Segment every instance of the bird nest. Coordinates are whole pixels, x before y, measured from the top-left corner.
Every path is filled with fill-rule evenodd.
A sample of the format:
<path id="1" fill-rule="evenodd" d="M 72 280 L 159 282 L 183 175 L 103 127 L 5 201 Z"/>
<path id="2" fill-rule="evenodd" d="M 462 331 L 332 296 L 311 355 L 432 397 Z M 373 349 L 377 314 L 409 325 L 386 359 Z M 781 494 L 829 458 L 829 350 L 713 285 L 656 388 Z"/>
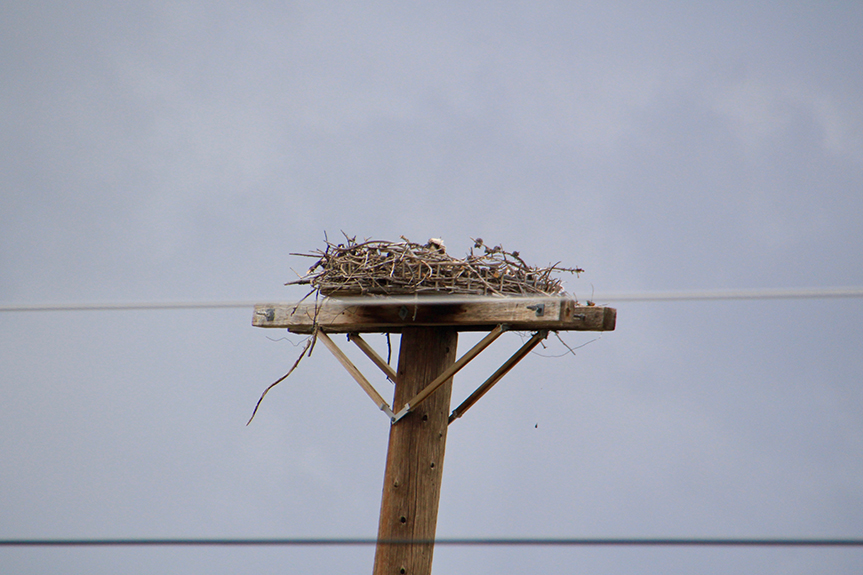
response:
<path id="1" fill-rule="evenodd" d="M 581 273 L 583 269 L 562 267 L 558 263 L 547 267 L 534 267 L 525 263 L 518 251 L 509 252 L 500 246 L 489 247 L 480 239 L 476 239 L 466 258 L 459 258 L 448 255 L 442 239 L 431 239 L 425 244 L 414 243 L 403 237 L 399 242 L 372 240 L 357 242 L 355 238 L 345 236 L 346 242 L 337 244 L 326 241 L 325 249 L 291 255 L 317 258 L 315 262 L 304 276 L 285 285 L 311 285 L 314 290 L 325 296 L 450 294 L 495 296 L 528 295 L 560 295 L 564 293 L 561 280 L 554 276 L 555 272 Z"/>

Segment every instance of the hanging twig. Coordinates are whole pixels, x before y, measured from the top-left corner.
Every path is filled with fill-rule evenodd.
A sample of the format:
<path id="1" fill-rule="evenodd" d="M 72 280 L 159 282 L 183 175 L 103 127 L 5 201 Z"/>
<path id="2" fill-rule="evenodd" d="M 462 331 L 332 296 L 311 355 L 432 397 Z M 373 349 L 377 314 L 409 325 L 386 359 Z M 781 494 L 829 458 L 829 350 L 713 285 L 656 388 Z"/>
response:
<path id="1" fill-rule="evenodd" d="M 542 354 L 535 352 L 531 352 L 536 355 L 547 358 L 556 358 L 563 357 L 569 355 L 576 355 L 574 350 L 580 349 L 592 343 L 601 339 L 601 335 L 582 344 L 575 347 L 574 348 L 570 346 L 562 339 L 557 331 L 553 332 L 559 341 L 566 347 L 568 351 L 561 354 L 554 355 L 550 355 Z"/>
<path id="2" fill-rule="evenodd" d="M 254 418 L 261 403 L 264 398 L 271 389 L 284 380 L 293 372 L 312 345 L 316 337 L 316 331 L 311 337 L 307 339 L 306 344 L 300 355 L 287 373 L 266 388 L 259 399 L 248 422 L 247 422 L 246 426 L 248 426 Z"/>

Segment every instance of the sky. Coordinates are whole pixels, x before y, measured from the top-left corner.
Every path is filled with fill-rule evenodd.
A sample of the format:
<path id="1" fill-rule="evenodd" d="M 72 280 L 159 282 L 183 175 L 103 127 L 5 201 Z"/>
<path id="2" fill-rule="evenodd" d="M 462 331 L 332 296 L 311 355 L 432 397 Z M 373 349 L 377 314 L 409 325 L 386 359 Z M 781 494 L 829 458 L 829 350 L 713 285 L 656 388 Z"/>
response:
<path id="1" fill-rule="evenodd" d="M 437 533 L 439 537 L 863 537 L 863 300 L 856 298 L 727 301 L 613 302 L 615 292 L 863 286 L 863 3 L 815 2 L 149 2 L 4 2 L 0 13 L 0 304 L 162 301 L 296 301 L 304 288 L 283 286 L 310 263 L 289 254 L 322 248 L 325 237 L 445 239 L 450 255 L 465 255 L 476 237 L 520 253 L 529 264 L 581 266 L 584 275 L 563 278 L 570 294 L 618 308 L 615 332 L 560 334 L 575 356 L 552 337 L 449 429 Z M 330 355 L 319 348 L 267 396 L 251 426 L 244 426 L 261 392 L 293 364 L 303 337 L 251 326 L 252 308 L 168 310 L 1 312 L 0 322 L 0 538 L 375 537 L 390 423 Z M 861 573 L 863 551 L 854 549 L 601 548 L 438 547 L 435 573 L 539 572 L 764 574 Z M 374 548 L 3 548 L 0 571 L 14 573 L 198 573 L 371 572 Z M 519 346 L 524 336 L 511 332 L 456 376 L 452 402 L 460 402 Z M 391 385 L 342 340 L 341 344 L 388 400 Z M 462 353 L 480 335 L 461 334 Z M 366 338 L 383 354 L 383 336 Z"/>

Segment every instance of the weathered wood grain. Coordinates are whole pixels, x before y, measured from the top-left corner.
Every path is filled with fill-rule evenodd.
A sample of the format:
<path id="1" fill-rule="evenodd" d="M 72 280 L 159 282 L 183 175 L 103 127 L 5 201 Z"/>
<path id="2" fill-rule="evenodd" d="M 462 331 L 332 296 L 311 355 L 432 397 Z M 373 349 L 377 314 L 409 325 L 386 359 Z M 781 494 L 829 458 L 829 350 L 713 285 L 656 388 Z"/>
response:
<path id="1" fill-rule="evenodd" d="M 377 544 L 373 574 L 378 575 L 395 575 L 400 573 L 428 575 L 431 571 L 437 517 L 441 486 L 452 384 L 451 377 L 433 393 L 418 408 L 390 427 L 389 445 L 385 473 L 378 536 L 378 540 L 420 540 L 418 544 Z M 394 404 L 403 405 L 422 390 L 424 386 L 452 365 L 456 356 L 458 333 L 454 328 L 409 328 L 402 331 Z"/>
<path id="2" fill-rule="evenodd" d="M 319 304 L 311 303 L 292 304 L 280 303 L 256 304 L 252 322 L 255 327 L 284 328 L 296 333 L 311 333 L 316 326 L 331 332 L 341 333 L 382 332 L 401 332 L 404 327 L 453 327 L 460 331 L 483 331 L 501 323 L 514 330 L 529 331 L 545 330 L 610 331 L 615 329 L 616 309 L 607 307 L 578 305 L 576 300 L 558 297 L 505 297 L 498 299 L 484 298 L 480 301 L 472 302 L 461 299 L 450 304 L 437 298 L 433 303 L 423 303 L 421 297 L 418 303 L 390 303 L 384 298 L 371 298 L 366 302 L 359 298 L 344 300 L 330 298 Z"/>

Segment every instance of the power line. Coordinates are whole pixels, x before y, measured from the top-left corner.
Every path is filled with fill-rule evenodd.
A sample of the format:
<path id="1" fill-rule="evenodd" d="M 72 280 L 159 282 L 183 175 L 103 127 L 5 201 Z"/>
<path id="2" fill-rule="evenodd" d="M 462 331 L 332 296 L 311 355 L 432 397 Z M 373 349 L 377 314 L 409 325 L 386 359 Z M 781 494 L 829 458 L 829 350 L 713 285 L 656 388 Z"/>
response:
<path id="1" fill-rule="evenodd" d="M 704 300 L 781 299 L 846 298 L 863 297 L 863 287 L 835 287 L 833 288 L 782 288 L 682 291 L 652 292 L 628 292 L 604 294 L 594 299 L 615 302 L 630 301 L 634 302 Z"/>
<path id="2" fill-rule="evenodd" d="M 52 311 L 100 311 L 159 310 L 182 309 L 251 308 L 258 302 L 254 301 L 228 301 L 203 301 L 199 302 L 185 301 L 139 302 L 111 302 L 65 303 L 10 304 L 0 305 L 0 312 L 29 312 Z"/>
<path id="3" fill-rule="evenodd" d="M 649 292 L 618 292 L 600 293 L 591 297 L 594 301 L 613 302 L 650 302 L 673 301 L 801 299 L 856 298 L 863 297 L 863 287 L 852 286 L 848 287 L 816 288 L 770 288 Z M 110 311 L 151 310 L 251 308 L 268 300 L 225 300 L 219 301 L 106 302 L 11 304 L 0 305 L 0 312 L 82 311 Z M 438 296 L 388 296 L 387 300 L 393 303 L 416 303 L 418 299 L 424 303 L 453 303 L 476 302 L 484 299 L 499 300 L 498 297 L 475 296 L 471 297 L 442 295 Z"/>
<path id="4" fill-rule="evenodd" d="M 863 547 L 863 539 L 851 538 L 448 538 L 417 540 L 394 539 L 380 540 L 373 538 L 215 538 L 179 538 L 173 539 L 163 538 L 143 539 L 12 539 L 0 540 L 0 547 L 109 547 L 132 546 L 136 547 L 187 546 L 283 546 L 306 547 L 333 546 L 368 546 L 380 544 L 400 545 L 471 546 L 547 546 L 570 547 L 591 546 L 682 547 Z"/>

